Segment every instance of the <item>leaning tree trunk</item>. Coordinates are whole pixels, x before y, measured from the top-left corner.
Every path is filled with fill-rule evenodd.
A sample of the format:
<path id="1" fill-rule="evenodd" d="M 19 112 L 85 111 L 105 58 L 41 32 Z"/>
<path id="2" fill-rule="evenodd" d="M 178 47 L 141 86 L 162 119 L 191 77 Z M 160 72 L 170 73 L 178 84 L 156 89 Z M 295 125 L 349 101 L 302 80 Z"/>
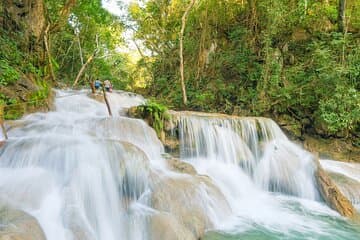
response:
<path id="1" fill-rule="evenodd" d="M 180 48 L 179 52 L 180 58 L 180 78 L 182 91 L 183 99 L 183 103 L 186 107 L 187 103 L 187 97 L 185 84 L 184 75 L 184 66 L 183 47 L 183 43 L 184 33 L 186 25 L 187 16 L 188 16 L 191 10 L 195 3 L 195 0 L 191 0 L 191 1 L 182 17 L 182 25 L 180 33 Z"/>
<path id="2" fill-rule="evenodd" d="M 96 47 L 93 53 L 82 66 L 73 84 L 73 87 L 75 87 L 85 71 L 88 65 L 93 61 L 97 54 L 99 50 L 99 39 L 97 34 L 96 36 Z"/>
<path id="3" fill-rule="evenodd" d="M 78 84 L 78 82 L 82 76 L 88 65 L 92 62 L 95 57 L 96 53 L 94 52 L 87 60 L 82 66 L 73 84 L 73 88 L 74 87 Z"/>

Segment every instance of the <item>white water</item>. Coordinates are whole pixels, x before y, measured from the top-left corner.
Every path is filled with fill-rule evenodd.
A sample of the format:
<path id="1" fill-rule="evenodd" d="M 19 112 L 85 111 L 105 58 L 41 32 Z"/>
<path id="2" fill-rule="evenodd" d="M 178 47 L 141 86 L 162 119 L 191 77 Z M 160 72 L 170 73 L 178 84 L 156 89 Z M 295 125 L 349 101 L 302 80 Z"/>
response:
<path id="1" fill-rule="evenodd" d="M 0 202 L 5 202 L 25 211 L 36 217 L 44 231 L 48 240 L 70 240 L 74 239 L 95 240 L 113 240 L 117 239 L 142 240 L 149 239 L 149 218 L 160 211 L 151 207 L 151 195 L 158 179 L 180 179 L 191 182 L 189 176 L 170 172 L 166 167 L 166 163 L 162 156 L 164 149 L 153 130 L 142 121 L 124 116 L 126 108 L 144 103 L 143 97 L 123 92 L 108 94 L 114 117 L 109 118 L 105 105 L 86 96 L 87 91 L 57 91 L 56 112 L 31 114 L 18 122 L 19 127 L 9 130 L 9 140 L 4 147 L 0 149 Z M 181 141 L 181 159 L 194 165 L 199 173 L 210 176 L 229 202 L 232 212 L 225 218 L 222 205 L 211 197 L 211 190 L 204 186 L 199 186 L 195 193 L 189 189 L 185 189 L 183 194 L 184 206 L 200 206 L 206 213 L 214 228 L 229 232 L 244 232 L 250 229 L 264 229 L 272 234 L 277 233 L 291 234 L 304 233 L 317 234 L 322 237 L 338 234 L 337 229 L 329 231 L 330 225 L 320 218 L 339 218 L 338 214 L 320 202 L 313 177 L 314 165 L 310 155 L 299 147 L 289 141 L 273 121 L 261 118 L 230 119 L 183 115 L 179 118 Z M 175 208 L 166 192 L 170 208 Z M 319 239 L 305 236 L 303 239 Z M 352 173 L 345 169 L 346 174 Z"/>
<path id="2" fill-rule="evenodd" d="M 333 234 L 330 224 L 322 221 L 321 216 L 338 216 L 338 214 L 330 209 L 321 202 L 314 178 L 315 165 L 312 155 L 290 141 L 272 120 L 263 118 L 239 118 L 186 113 L 177 115 L 177 122 L 180 128 L 181 150 L 181 160 L 191 163 L 199 173 L 210 176 L 222 190 L 232 207 L 233 217 L 217 228 L 231 232 L 246 232 L 255 229 L 260 232 L 268 230 L 271 237 L 279 233 L 286 239 L 291 239 L 304 233 L 299 239 L 316 239 Z"/>
<path id="3" fill-rule="evenodd" d="M 160 172 L 164 164 L 161 156 L 163 148 L 154 131 L 142 121 L 119 116 L 124 108 L 143 103 L 144 98 L 126 93 L 116 94 L 108 94 L 115 117 L 109 118 L 105 105 L 87 97 L 85 91 L 57 91 L 56 112 L 31 114 L 23 119 L 24 127 L 9 131 L 9 140 L 4 148 L 0 149 L 0 199 L 35 216 L 39 220 L 48 240 L 73 239 L 95 239 L 112 240 L 124 238 L 129 239 L 146 239 L 145 232 L 146 218 L 137 216 L 147 214 L 140 206 L 146 208 L 148 204 L 147 195 L 149 181 L 147 177 L 147 167 Z M 138 230 L 144 228 L 144 232 Z"/>

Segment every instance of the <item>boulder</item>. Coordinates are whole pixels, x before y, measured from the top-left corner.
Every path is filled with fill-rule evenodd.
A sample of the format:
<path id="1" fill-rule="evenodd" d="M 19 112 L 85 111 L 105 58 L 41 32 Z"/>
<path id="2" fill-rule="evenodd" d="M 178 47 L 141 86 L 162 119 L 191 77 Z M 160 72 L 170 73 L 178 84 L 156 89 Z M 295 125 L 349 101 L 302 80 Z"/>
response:
<path id="1" fill-rule="evenodd" d="M 138 110 L 137 106 L 133 106 L 135 107 L 130 107 L 128 110 L 128 116 L 134 118 L 140 118 L 142 117 L 138 115 Z"/>
<path id="2" fill-rule="evenodd" d="M 14 209 L 6 205 L 0 204 L 0 240 L 46 240 L 44 233 L 36 219 L 23 211 Z"/>
<path id="3" fill-rule="evenodd" d="M 175 171 L 181 173 L 192 175 L 196 175 L 197 173 L 194 167 L 190 164 L 175 158 L 171 158 L 167 160 L 168 166 L 171 169 L 169 170 Z"/>
<path id="4" fill-rule="evenodd" d="M 286 132 L 292 137 L 294 137 L 297 139 L 301 138 L 302 136 L 302 123 L 299 121 L 288 115 L 284 114 L 280 115 L 276 118 L 276 120 L 277 124 Z"/>
<path id="5" fill-rule="evenodd" d="M 360 157 L 360 147 L 352 145 L 351 141 L 346 141 L 342 139 L 338 139 L 334 138 L 327 139 L 305 135 L 304 136 L 304 140 L 303 145 L 306 150 L 313 152 L 318 152 L 321 159 L 335 159 L 340 161 L 349 162 L 359 162 L 360 160 L 359 155 Z"/>
<path id="6" fill-rule="evenodd" d="M 156 214 L 152 216 L 151 215 L 149 228 L 150 230 L 150 239 L 153 240 L 158 240 L 162 239 L 171 240 L 197 240 L 192 233 L 175 218 L 175 217 L 165 213 L 159 213 L 161 214 Z"/>
<path id="7" fill-rule="evenodd" d="M 154 239 L 178 239 L 195 240 L 203 237 L 206 229 L 214 227 L 215 219 L 220 219 L 230 214 L 230 208 L 225 198 L 219 189 L 212 183 L 211 179 L 205 176 L 192 175 L 181 175 L 177 176 L 171 176 L 161 177 L 153 187 L 151 203 L 153 208 L 161 214 L 168 214 L 170 217 L 162 215 L 156 217 L 151 224 L 153 232 L 152 235 L 160 238 L 152 238 Z M 187 169 L 181 171 L 192 172 L 195 170 Z M 178 163 L 174 165 L 182 169 Z M 159 237 L 165 234 L 166 238 Z M 164 225 L 168 228 L 163 228 L 158 226 L 166 227 Z M 180 232 L 179 236 L 176 235 Z"/>
<path id="8" fill-rule="evenodd" d="M 99 102 L 105 103 L 103 102 L 105 102 L 103 94 L 97 93 L 91 93 L 87 95 L 89 96 L 89 97 Z"/>
<path id="9" fill-rule="evenodd" d="M 317 170 L 315 175 L 320 193 L 322 197 L 329 207 L 335 210 L 341 214 L 343 216 L 351 218 L 354 218 L 357 214 L 355 209 L 352 204 L 343 194 L 328 175 L 318 163 L 318 165 Z"/>
<path id="10" fill-rule="evenodd" d="M 353 179 L 342 174 L 338 173 L 329 172 L 329 174 L 330 178 L 334 181 L 342 193 L 354 204 L 360 204 L 360 182 Z"/>

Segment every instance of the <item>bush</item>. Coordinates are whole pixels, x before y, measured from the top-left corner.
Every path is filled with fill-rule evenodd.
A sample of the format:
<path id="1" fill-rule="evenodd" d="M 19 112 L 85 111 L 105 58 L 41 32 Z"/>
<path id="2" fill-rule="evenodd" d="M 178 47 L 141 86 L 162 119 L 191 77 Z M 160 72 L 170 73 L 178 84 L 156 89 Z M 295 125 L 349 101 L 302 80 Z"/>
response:
<path id="1" fill-rule="evenodd" d="M 4 85 L 5 86 L 12 83 L 16 82 L 19 79 L 20 75 L 18 71 L 12 67 L 10 66 L 8 61 L 3 59 L 1 60 L 0 61 L 0 85 Z"/>
<path id="2" fill-rule="evenodd" d="M 150 126 L 152 126 L 155 130 L 158 135 L 159 136 L 161 132 L 164 128 L 164 121 L 169 119 L 169 115 L 167 113 L 167 108 L 163 105 L 156 103 L 152 101 L 149 101 L 145 103 L 147 104 L 141 105 L 138 107 L 138 111 L 140 112 L 143 119 L 147 119 L 149 122 Z"/>
<path id="3" fill-rule="evenodd" d="M 328 129 L 331 133 L 335 133 L 340 131 L 344 131 L 348 132 L 354 129 L 356 125 L 360 123 L 360 96 L 357 90 L 353 88 L 349 88 L 342 86 L 338 86 L 335 91 L 334 95 L 329 99 L 324 99 L 320 101 L 319 111 L 322 119 L 327 125 Z"/>

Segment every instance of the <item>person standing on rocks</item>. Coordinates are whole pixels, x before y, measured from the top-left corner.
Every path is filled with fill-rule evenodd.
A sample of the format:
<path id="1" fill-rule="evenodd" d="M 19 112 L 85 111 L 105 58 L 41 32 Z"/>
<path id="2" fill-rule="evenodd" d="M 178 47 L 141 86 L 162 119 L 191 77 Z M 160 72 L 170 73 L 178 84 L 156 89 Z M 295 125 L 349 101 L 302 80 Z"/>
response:
<path id="1" fill-rule="evenodd" d="M 105 90 L 108 92 L 112 92 L 112 86 L 110 81 L 109 80 L 105 80 L 104 83 Z"/>

